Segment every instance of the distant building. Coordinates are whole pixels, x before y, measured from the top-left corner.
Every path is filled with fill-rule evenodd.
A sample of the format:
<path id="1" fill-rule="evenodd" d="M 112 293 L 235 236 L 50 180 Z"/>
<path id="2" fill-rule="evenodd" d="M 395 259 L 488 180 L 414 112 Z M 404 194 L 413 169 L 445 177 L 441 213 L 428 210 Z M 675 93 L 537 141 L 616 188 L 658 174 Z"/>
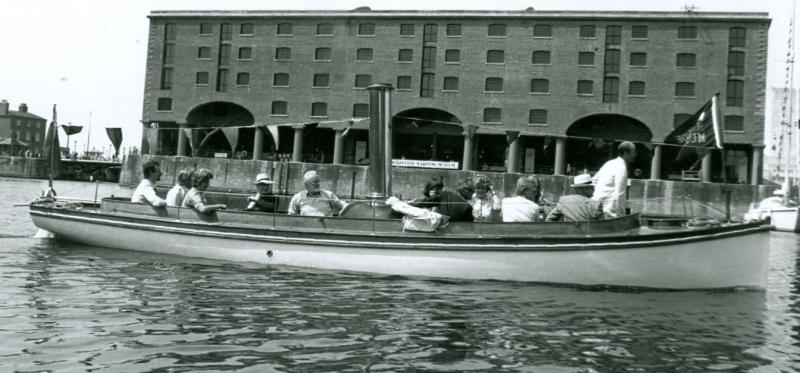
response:
<path id="1" fill-rule="evenodd" d="M 788 123 L 792 122 L 796 125 L 792 129 L 797 130 L 797 124 L 800 119 L 798 109 L 795 104 L 800 98 L 800 90 L 796 89 L 792 92 L 787 88 L 771 87 L 768 97 L 769 103 L 765 127 L 764 178 L 781 184 L 786 175 L 787 156 L 789 159 L 789 178 L 795 178 L 799 176 L 797 172 L 797 153 L 794 149 L 798 147 L 796 135 L 792 137 L 790 146 L 787 135 Z"/>
<path id="2" fill-rule="evenodd" d="M 641 144 L 633 177 L 680 179 L 686 170 L 699 168 L 699 160 L 676 163 L 677 148 L 661 144 L 669 132 L 699 109 L 714 93 L 719 93 L 724 115 L 726 158 L 716 152 L 703 166 L 711 180 L 721 181 L 723 164 L 728 182 L 761 182 L 768 29 L 771 21 L 767 13 L 662 12 L 515 11 L 373 11 L 366 7 L 348 11 L 153 11 L 151 15 L 142 121 L 144 128 L 143 152 L 187 155 L 193 144 L 200 156 L 246 151 L 256 159 L 291 153 L 293 160 L 358 164 L 365 156 L 367 130 L 340 121 L 369 116 L 367 85 L 375 83 L 393 84 L 393 157 L 411 160 L 435 160 L 464 169 L 562 174 L 597 170 L 614 152 L 616 141 L 631 140 Z M 229 144 L 230 132 L 217 131 L 200 147 L 200 141 L 214 127 L 279 125 L 276 149 L 269 131 L 240 128 L 235 150 Z"/>
<path id="3" fill-rule="evenodd" d="M 29 112 L 26 103 L 20 103 L 17 111 L 9 110 L 9 103 L 5 100 L 0 100 L 0 143 L 5 141 L 15 149 L 15 156 L 28 149 L 32 154 L 43 153 L 42 147 L 44 143 L 46 129 L 46 119 Z M 10 155 L 11 146 L 5 147 L 0 152 Z"/>

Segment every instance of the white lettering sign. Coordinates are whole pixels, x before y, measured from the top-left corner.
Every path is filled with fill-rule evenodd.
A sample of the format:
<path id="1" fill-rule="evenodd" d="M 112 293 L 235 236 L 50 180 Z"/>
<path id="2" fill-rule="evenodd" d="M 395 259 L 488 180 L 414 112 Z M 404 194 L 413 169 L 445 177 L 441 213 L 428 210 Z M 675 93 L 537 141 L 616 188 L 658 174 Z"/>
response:
<path id="1" fill-rule="evenodd" d="M 392 159 L 392 166 L 405 167 L 427 168 L 448 169 L 459 170 L 459 162 L 451 161 L 442 161 L 420 160 L 398 159 Z"/>

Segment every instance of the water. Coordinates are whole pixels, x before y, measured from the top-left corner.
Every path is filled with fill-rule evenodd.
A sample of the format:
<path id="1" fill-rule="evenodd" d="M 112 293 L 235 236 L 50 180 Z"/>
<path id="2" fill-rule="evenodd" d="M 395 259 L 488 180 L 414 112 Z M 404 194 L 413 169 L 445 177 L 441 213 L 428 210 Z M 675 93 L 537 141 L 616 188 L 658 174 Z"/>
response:
<path id="1" fill-rule="evenodd" d="M 104 249 L 29 237 L 36 232 L 24 207 L 14 207 L 37 196 L 47 183 L 39 180 L 0 179 L 0 237 L 0 273 L 0 371 L 185 372 L 204 370 L 258 372 L 407 372 L 418 371 L 617 372 L 800 371 L 800 310 L 797 269 L 798 235 L 772 233 L 769 284 L 766 292 L 744 291 L 607 291 L 512 283 L 476 281 L 448 281 L 243 265 Z M 94 197 L 95 183 L 57 183 L 60 195 Z M 99 184 L 100 195 L 129 193 L 112 184 Z"/>

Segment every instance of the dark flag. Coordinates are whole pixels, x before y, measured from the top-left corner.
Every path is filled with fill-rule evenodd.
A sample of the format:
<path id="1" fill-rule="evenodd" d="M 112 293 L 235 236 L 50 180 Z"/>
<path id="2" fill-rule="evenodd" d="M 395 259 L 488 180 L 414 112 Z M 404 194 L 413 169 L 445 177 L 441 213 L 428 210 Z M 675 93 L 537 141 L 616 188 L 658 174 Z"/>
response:
<path id="1" fill-rule="evenodd" d="M 118 156 L 119 150 L 123 137 L 122 133 L 121 128 L 106 128 L 107 134 L 115 149 L 115 156 Z"/>
<path id="2" fill-rule="evenodd" d="M 718 96 L 714 95 L 703 107 L 683 123 L 678 126 L 665 138 L 664 142 L 668 144 L 675 144 L 682 145 L 675 160 L 679 162 L 695 154 L 699 160 L 704 157 L 710 148 L 723 149 L 722 127 L 721 118 L 718 105 Z"/>
<path id="3" fill-rule="evenodd" d="M 48 176 L 49 174 L 49 185 L 50 189 L 49 193 L 55 194 L 52 188 L 52 180 L 60 175 L 61 155 L 59 139 L 57 130 L 58 126 L 56 120 L 57 115 L 56 112 L 56 107 L 54 104 L 53 111 L 53 121 L 50 123 L 46 133 L 44 147 L 46 164 L 49 169 Z"/>
<path id="4" fill-rule="evenodd" d="M 60 127 L 62 128 L 67 136 L 70 136 L 75 134 L 80 133 L 83 127 L 82 126 L 72 125 L 61 125 Z"/>

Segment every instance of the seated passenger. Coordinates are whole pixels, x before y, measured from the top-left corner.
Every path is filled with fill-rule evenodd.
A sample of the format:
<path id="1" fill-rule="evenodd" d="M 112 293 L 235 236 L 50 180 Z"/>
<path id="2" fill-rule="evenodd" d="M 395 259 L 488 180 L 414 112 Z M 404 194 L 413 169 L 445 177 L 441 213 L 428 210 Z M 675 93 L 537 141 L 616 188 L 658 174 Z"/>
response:
<path id="1" fill-rule="evenodd" d="M 347 204 L 338 198 L 334 193 L 320 188 L 320 178 L 317 171 L 311 170 L 304 174 L 303 179 L 306 190 L 296 193 L 292 198 L 289 204 L 288 214 L 293 215 L 316 216 L 331 216 L 340 212 Z"/>
<path id="2" fill-rule="evenodd" d="M 412 206 L 422 208 L 429 208 L 434 211 L 438 211 L 438 206 L 441 200 L 443 188 L 444 185 L 441 179 L 433 178 L 426 183 L 423 192 L 424 198 L 414 200 L 409 203 Z"/>
<path id="3" fill-rule="evenodd" d="M 540 207 L 537 203 L 539 199 L 541 190 L 540 183 L 537 177 L 530 175 L 521 177 L 517 181 L 515 193 L 515 197 L 504 198 L 502 201 L 502 220 L 505 222 L 531 222 L 541 220 L 540 215 Z"/>
<path id="4" fill-rule="evenodd" d="M 131 198 L 131 202 L 136 203 L 145 203 L 156 207 L 166 206 L 166 201 L 158 196 L 155 191 L 155 183 L 159 180 L 162 173 L 160 169 L 160 163 L 154 160 L 149 160 L 142 165 L 144 178 L 136 188 Z"/>
<path id="5" fill-rule="evenodd" d="M 272 192 L 272 186 L 274 182 L 270 179 L 268 174 L 265 173 L 261 173 L 256 176 L 255 183 L 257 190 L 256 194 L 247 198 L 248 204 L 245 211 L 266 212 L 276 212 L 277 202 L 277 197 Z"/>
<path id="6" fill-rule="evenodd" d="M 174 206 L 178 207 L 182 206 L 183 201 L 191 186 L 191 178 L 194 170 L 190 168 L 186 168 L 177 173 L 177 184 L 170 189 L 167 194 L 166 199 L 167 206 Z"/>
<path id="7" fill-rule="evenodd" d="M 476 175 L 474 179 L 474 188 L 475 192 L 469 202 L 472 207 L 474 221 L 497 221 L 501 220 L 501 201 L 492 188 L 490 180 L 484 175 Z"/>
<path id="8" fill-rule="evenodd" d="M 575 176 L 572 186 L 576 194 L 567 195 L 560 197 L 558 202 L 546 217 L 546 221 L 570 221 L 577 222 L 582 221 L 597 220 L 603 217 L 602 203 L 591 199 L 594 192 L 594 187 L 592 183 L 592 178 L 588 173 Z"/>
<path id="9" fill-rule="evenodd" d="M 226 208 L 226 205 L 222 204 L 208 204 L 203 192 L 208 188 L 213 175 L 209 170 L 202 168 L 195 171 L 192 176 L 192 187 L 186 195 L 182 204 L 182 207 L 190 208 L 202 214 L 210 214 L 218 210 L 222 210 Z"/>

